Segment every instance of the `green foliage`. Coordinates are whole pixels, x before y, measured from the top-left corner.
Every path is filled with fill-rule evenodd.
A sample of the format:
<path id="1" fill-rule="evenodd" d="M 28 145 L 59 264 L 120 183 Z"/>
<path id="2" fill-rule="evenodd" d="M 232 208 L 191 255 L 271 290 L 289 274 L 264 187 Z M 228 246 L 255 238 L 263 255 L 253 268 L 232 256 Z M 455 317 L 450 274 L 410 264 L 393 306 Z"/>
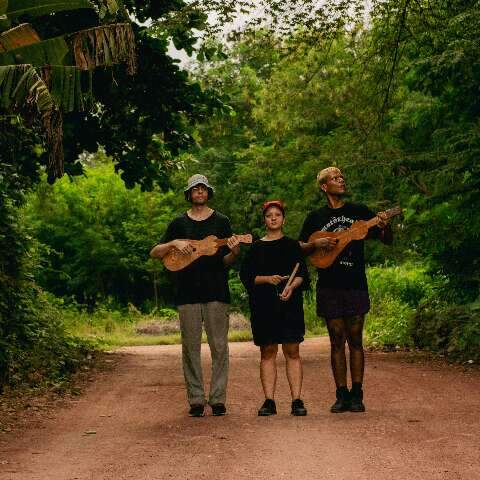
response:
<path id="1" fill-rule="evenodd" d="M 367 270 L 367 274 L 372 307 L 366 322 L 366 333 L 370 344 L 378 346 L 385 345 L 405 347 L 413 347 L 416 333 L 414 318 L 418 308 L 443 294 L 447 287 L 446 279 L 441 277 L 432 277 L 426 272 L 426 267 L 408 263 L 401 266 L 381 266 L 371 267 Z"/>
<path id="2" fill-rule="evenodd" d="M 231 306 L 236 309 L 247 315 L 249 310 L 248 301 L 248 295 L 245 290 L 240 280 L 238 272 L 234 269 L 229 269 L 229 286 L 231 297 Z"/>
<path id="3" fill-rule="evenodd" d="M 312 286 L 311 290 L 304 293 L 304 313 L 305 325 L 307 334 L 320 335 L 326 335 L 328 334 L 326 326 L 324 320 L 318 317 L 316 311 L 316 303 L 315 288 L 316 287 Z"/>
<path id="4" fill-rule="evenodd" d="M 68 52 L 68 47 L 65 39 L 61 37 L 57 37 L 33 44 L 13 49 L 4 53 L 0 54 L 0 65 L 14 65 L 18 63 L 25 64 L 29 64 L 34 66 L 55 65 L 62 65 L 65 57 Z"/>
<path id="5" fill-rule="evenodd" d="M 40 1 L 36 0 L 7 0 L 8 7 L 6 8 L 5 12 L 8 17 L 13 18 L 23 15 L 39 16 L 61 11 L 66 10 L 72 10 L 84 8 L 92 8 L 92 4 L 87 0 L 44 0 Z"/>
<path id="6" fill-rule="evenodd" d="M 23 383 L 42 384 L 62 379 L 76 369 L 94 347 L 89 343 L 66 334 L 59 311 L 50 304 L 45 295 L 33 282 L 33 273 L 38 267 L 35 256 L 25 254 L 31 250 L 33 241 L 18 208 L 23 202 L 24 196 L 29 187 L 30 175 L 24 175 L 24 170 L 28 165 L 27 161 L 18 165 L 8 163 L 8 151 L 0 161 L 0 250 L 2 254 L 0 258 L 0 391 L 5 384 L 14 385 Z M 11 146 L 21 142 L 30 150 L 31 157 L 35 157 L 35 145 L 27 134 L 19 137 L 11 138 L 11 134 L 22 132 L 21 128 L 6 124 L 0 135 L 3 139 L 8 138 Z"/>
<path id="7" fill-rule="evenodd" d="M 414 317 L 414 340 L 416 346 L 436 352 L 440 352 L 454 359 L 466 361 L 480 362 L 480 308 L 478 303 L 463 305 L 448 304 L 437 299 L 426 304 L 417 311 Z"/>
<path id="8" fill-rule="evenodd" d="M 3 340 L 4 346 L 1 371 L 2 375 L 1 384 L 6 384 L 14 386 L 19 384 L 42 385 L 67 379 L 73 373 L 85 362 L 97 346 L 94 342 L 67 334 L 63 323 L 62 312 L 53 306 L 42 291 L 36 288 L 32 282 L 18 285 L 21 292 L 15 298 L 19 312 L 23 321 L 21 325 L 15 324 L 11 325 L 6 330 Z"/>
<path id="9" fill-rule="evenodd" d="M 36 194 L 31 197 L 26 209 L 28 220 L 34 229 L 36 238 L 43 244 L 36 253 L 42 260 L 44 267 L 38 274 L 39 284 L 59 296 L 74 296 L 79 303 L 91 305 L 110 297 L 121 306 L 131 303 L 139 306 L 154 297 L 153 275 L 155 274 L 159 299 L 162 303 L 171 303 L 172 291 L 170 278 L 158 264 L 149 259 L 148 252 L 159 241 L 174 213 L 171 204 L 172 194 L 158 192 L 142 193 L 140 188 L 127 189 L 114 170 L 109 160 L 98 154 L 95 161 L 99 163 L 94 167 L 85 168 L 86 177 L 71 180 L 64 178 L 52 186 L 42 185 Z"/>
<path id="10" fill-rule="evenodd" d="M 377 346 L 417 347 L 443 354 L 454 360 L 479 362 L 480 330 L 479 307 L 478 303 L 459 305 L 454 303 L 455 297 L 447 278 L 443 276 L 430 276 L 424 267 L 411 264 L 400 266 L 372 267 L 368 269 L 369 288 L 373 306 L 367 317 L 366 332 L 370 344 Z"/>

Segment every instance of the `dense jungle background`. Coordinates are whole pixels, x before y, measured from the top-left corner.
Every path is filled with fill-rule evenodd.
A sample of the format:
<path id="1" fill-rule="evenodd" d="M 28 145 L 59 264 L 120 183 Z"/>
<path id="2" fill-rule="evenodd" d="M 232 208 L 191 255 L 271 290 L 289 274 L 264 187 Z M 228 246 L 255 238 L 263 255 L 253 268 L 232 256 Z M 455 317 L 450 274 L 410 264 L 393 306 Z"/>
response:
<path id="1" fill-rule="evenodd" d="M 287 235 L 297 237 L 306 214 L 324 202 L 314 182 L 318 169 L 337 164 L 344 173 L 352 201 L 364 203 L 377 212 L 400 204 L 404 214 L 391 220 L 396 238 L 393 248 L 367 241 L 368 274 L 373 307 L 366 323 L 368 344 L 391 349 L 426 348 L 461 362 L 480 362 L 480 215 L 480 3 L 476 1 L 372 1 L 366 6 L 361 2 L 217 2 L 79 1 L 0 1 L 0 344 L 0 386 L 43 385 L 65 379 L 96 349 L 125 343 L 178 341 L 178 335 L 141 336 L 138 327 L 174 320 L 171 277 L 160 264 L 149 259 L 149 250 L 160 239 L 170 220 L 188 207 L 182 193 L 188 177 L 194 173 L 205 173 L 217 190 L 211 206 L 228 215 L 236 232 L 262 235 L 261 205 L 266 199 L 281 198 L 287 203 Z M 245 293 L 238 279 L 239 261 L 231 271 L 232 310 L 248 315 Z M 322 322 L 315 317 L 312 292 L 305 297 L 308 331 L 322 334 Z M 188 63 L 173 58 L 172 45 L 189 57 Z M 240 28 L 233 18 L 239 15 L 247 15 Z"/>

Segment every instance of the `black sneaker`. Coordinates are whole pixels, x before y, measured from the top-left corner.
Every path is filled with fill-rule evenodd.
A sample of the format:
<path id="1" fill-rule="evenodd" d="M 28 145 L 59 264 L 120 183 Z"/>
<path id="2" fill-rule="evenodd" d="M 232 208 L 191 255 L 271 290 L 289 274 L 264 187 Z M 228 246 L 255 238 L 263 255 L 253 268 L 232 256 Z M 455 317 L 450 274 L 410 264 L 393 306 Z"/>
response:
<path id="1" fill-rule="evenodd" d="M 353 388 L 350 392 L 350 406 L 349 410 L 352 412 L 365 412 L 365 406 L 363 402 L 363 392 L 362 390 L 358 391 L 354 391 Z"/>
<path id="2" fill-rule="evenodd" d="M 292 401 L 291 410 L 291 414 L 295 416 L 306 416 L 307 414 L 307 410 L 304 406 L 304 402 L 300 399 L 296 399 Z"/>
<path id="3" fill-rule="evenodd" d="M 226 408 L 224 404 L 222 403 L 219 403 L 211 405 L 212 413 L 213 416 L 224 416 L 226 413 Z"/>
<path id="4" fill-rule="evenodd" d="M 331 406 L 330 411 L 333 413 L 340 413 L 345 412 L 350 410 L 350 393 L 346 387 L 341 387 L 336 389 L 336 399 L 335 403 Z"/>
<path id="5" fill-rule="evenodd" d="M 204 415 L 204 405 L 200 404 L 194 404 L 190 406 L 189 415 L 191 417 L 203 417 Z"/>
<path id="6" fill-rule="evenodd" d="M 262 406 L 258 411 L 258 416 L 268 416 L 277 414 L 275 401 L 267 398 L 264 402 Z"/>

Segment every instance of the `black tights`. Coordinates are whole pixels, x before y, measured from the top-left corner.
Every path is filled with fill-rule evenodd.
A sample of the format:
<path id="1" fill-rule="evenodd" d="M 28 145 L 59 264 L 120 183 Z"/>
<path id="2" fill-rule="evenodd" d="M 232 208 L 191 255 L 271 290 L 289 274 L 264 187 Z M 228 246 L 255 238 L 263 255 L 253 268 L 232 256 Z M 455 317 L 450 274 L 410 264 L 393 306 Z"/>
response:
<path id="1" fill-rule="evenodd" d="M 352 383 L 362 383 L 364 372 L 364 355 L 362 335 L 363 331 L 364 319 L 363 315 L 349 317 L 331 319 L 327 320 L 327 326 L 330 338 L 331 346 L 331 364 L 334 377 L 337 388 L 342 387 L 347 385 L 347 367 L 345 351 L 345 342 L 348 342 L 350 354 L 350 368 Z"/>

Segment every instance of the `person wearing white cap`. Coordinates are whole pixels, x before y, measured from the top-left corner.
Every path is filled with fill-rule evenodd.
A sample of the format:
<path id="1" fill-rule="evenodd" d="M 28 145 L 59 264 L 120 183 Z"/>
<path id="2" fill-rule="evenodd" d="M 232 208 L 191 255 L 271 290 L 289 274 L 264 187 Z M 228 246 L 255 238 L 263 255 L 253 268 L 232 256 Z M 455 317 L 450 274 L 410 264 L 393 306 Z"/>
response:
<path id="1" fill-rule="evenodd" d="M 190 406 L 189 415 L 193 417 L 203 417 L 206 400 L 200 354 L 201 348 L 202 323 L 204 324 L 212 358 L 212 370 L 208 402 L 215 417 L 225 415 L 226 390 L 228 377 L 229 354 L 228 343 L 228 306 L 230 302 L 227 267 L 235 260 L 239 252 L 239 241 L 233 233 L 228 218 L 207 205 L 214 194 L 214 188 L 210 185 L 206 176 L 199 174 L 189 177 L 184 193 L 191 206 L 187 211 L 173 220 L 169 225 L 160 243 L 153 248 L 150 254 L 153 258 L 161 258 L 174 248 L 187 255 L 193 251 L 193 247 L 189 240 L 201 240 L 210 235 L 228 239 L 227 246 L 220 247 L 215 255 L 201 257 L 182 270 L 175 272 L 175 298 L 179 313 L 182 341 L 182 361 L 188 400 Z"/>

